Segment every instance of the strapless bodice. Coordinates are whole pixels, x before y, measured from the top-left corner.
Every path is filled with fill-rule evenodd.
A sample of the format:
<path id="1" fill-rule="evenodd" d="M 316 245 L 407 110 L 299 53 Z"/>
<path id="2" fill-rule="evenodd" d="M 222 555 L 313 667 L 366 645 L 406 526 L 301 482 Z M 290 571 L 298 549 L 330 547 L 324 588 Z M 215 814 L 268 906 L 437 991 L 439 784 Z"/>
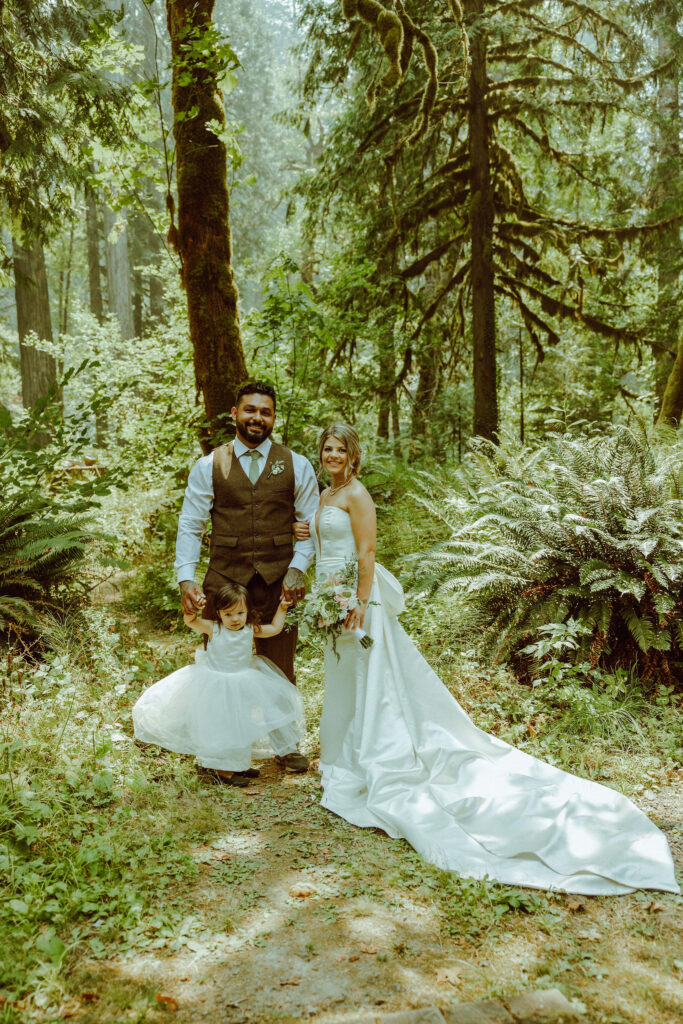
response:
<path id="1" fill-rule="evenodd" d="M 311 530 L 316 550 L 316 575 L 325 577 L 329 572 L 342 566 L 351 558 L 356 557 L 356 548 L 349 513 L 337 506 L 327 504 L 318 511 L 311 526 Z"/>

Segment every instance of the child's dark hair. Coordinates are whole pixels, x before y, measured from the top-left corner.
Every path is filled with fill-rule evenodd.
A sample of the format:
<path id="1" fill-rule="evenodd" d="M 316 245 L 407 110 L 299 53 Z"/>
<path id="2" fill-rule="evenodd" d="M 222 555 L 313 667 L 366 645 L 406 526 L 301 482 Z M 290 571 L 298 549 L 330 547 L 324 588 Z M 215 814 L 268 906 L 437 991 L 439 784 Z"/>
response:
<path id="1" fill-rule="evenodd" d="M 258 624 L 260 617 L 252 608 L 247 589 L 242 585 L 229 581 L 216 592 L 208 595 L 202 614 L 205 619 L 221 623 L 220 612 L 243 602 L 247 610 L 247 624 L 251 625 Z"/>

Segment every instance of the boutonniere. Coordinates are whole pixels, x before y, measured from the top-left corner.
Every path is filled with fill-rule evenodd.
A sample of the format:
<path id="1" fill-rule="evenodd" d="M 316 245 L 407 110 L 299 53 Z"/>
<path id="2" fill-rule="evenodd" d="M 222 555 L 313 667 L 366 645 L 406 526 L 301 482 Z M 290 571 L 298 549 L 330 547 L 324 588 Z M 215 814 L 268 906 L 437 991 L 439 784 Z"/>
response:
<path id="1" fill-rule="evenodd" d="M 283 460 L 275 460 L 271 465 L 270 471 L 268 475 L 267 479 L 274 475 L 278 475 L 284 471 L 285 465 Z"/>

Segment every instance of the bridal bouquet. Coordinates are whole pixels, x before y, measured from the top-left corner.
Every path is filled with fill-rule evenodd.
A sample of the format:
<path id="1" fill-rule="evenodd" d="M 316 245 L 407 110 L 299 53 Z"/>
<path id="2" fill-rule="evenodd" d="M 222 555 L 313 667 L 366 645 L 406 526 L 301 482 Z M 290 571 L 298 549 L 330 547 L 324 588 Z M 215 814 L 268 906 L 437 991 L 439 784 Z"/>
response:
<path id="1" fill-rule="evenodd" d="M 336 639 L 345 632 L 344 622 L 349 612 L 359 605 L 356 592 L 358 579 L 358 565 L 356 559 L 350 559 L 343 568 L 328 577 L 316 579 L 309 593 L 289 612 L 298 624 L 301 638 L 306 638 L 312 631 L 332 639 L 333 647 L 336 653 Z M 357 628 L 348 632 L 357 637 L 362 647 L 367 649 L 372 646 L 374 640 L 362 630 Z"/>

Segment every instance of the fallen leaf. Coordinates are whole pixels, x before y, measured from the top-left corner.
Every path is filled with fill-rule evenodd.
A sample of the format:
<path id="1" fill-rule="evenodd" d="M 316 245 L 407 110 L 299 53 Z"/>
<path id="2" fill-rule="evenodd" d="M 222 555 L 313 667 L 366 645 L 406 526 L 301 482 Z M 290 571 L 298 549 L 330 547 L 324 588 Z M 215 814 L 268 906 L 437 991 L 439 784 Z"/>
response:
<path id="1" fill-rule="evenodd" d="M 313 894 L 311 889 L 303 887 L 294 887 L 289 890 L 289 895 L 296 898 L 305 898 L 309 897 Z"/>
<path id="2" fill-rule="evenodd" d="M 80 1007 L 79 1001 L 75 1000 L 71 1000 L 61 1006 L 58 1012 L 59 1019 L 67 1019 L 76 1015 Z"/>
<path id="3" fill-rule="evenodd" d="M 535 728 L 529 723 L 527 723 L 527 727 L 529 732 L 533 738 L 536 738 L 538 734 Z"/>
<path id="4" fill-rule="evenodd" d="M 666 908 L 664 904 L 652 901 L 646 905 L 645 909 L 652 913 L 664 912 Z"/>
<path id="5" fill-rule="evenodd" d="M 159 993 L 155 994 L 155 1000 L 170 1010 L 175 1011 L 177 1010 L 179 1005 L 177 1001 L 174 997 Z"/>
<path id="6" fill-rule="evenodd" d="M 279 982 L 280 986 L 298 986 L 300 982 L 300 975 L 293 978 L 286 980 L 282 980 Z"/>
<path id="7" fill-rule="evenodd" d="M 377 950 L 365 945 L 360 945 L 360 952 L 364 954 L 368 954 L 375 955 L 377 952 Z"/>
<path id="8" fill-rule="evenodd" d="M 578 900 L 569 900 L 566 905 L 569 911 L 573 913 L 585 912 L 585 902 Z"/>
<path id="9" fill-rule="evenodd" d="M 80 997 L 83 1002 L 88 1003 L 93 1002 L 99 999 L 99 994 L 95 992 L 83 992 Z"/>
<path id="10" fill-rule="evenodd" d="M 354 962 L 359 960 L 360 959 L 360 955 L 359 954 L 355 954 L 353 955 L 348 957 L 348 961 L 350 962 Z"/>

